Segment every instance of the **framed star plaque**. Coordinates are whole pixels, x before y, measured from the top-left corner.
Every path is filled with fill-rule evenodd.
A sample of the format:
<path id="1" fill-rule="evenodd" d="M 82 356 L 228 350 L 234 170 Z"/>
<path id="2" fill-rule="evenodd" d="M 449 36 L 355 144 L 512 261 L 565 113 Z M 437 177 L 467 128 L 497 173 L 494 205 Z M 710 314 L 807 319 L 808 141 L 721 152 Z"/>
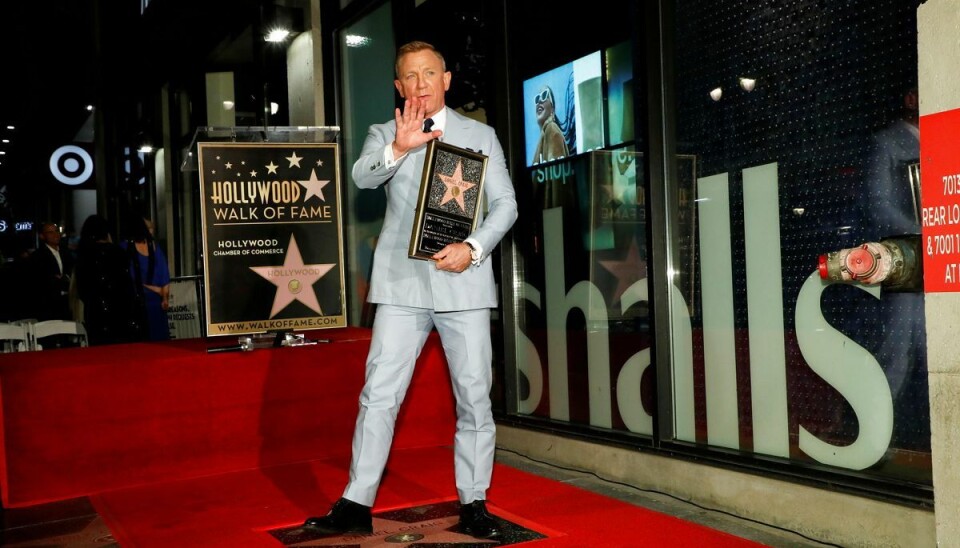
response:
<path id="1" fill-rule="evenodd" d="M 434 140 L 428 144 L 413 229 L 408 252 L 410 258 L 430 260 L 433 255 L 451 243 L 464 241 L 476 227 L 483 194 L 483 186 L 488 156 Z"/>
<path id="2" fill-rule="evenodd" d="M 277 331 L 308 330 L 346 326 L 339 161 L 338 145 L 334 143 L 297 142 L 213 143 L 199 142 L 198 150 L 203 246 L 204 288 L 207 336 L 212 336 Z"/>

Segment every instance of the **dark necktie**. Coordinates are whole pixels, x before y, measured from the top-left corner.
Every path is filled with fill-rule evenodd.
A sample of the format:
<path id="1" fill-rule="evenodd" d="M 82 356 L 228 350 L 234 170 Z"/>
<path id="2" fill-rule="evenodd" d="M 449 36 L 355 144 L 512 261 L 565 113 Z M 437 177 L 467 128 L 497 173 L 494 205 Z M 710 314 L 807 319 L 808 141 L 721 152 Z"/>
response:
<path id="1" fill-rule="evenodd" d="M 423 132 L 426 133 L 430 133 L 434 124 L 434 122 L 432 118 L 426 118 L 423 123 Z"/>

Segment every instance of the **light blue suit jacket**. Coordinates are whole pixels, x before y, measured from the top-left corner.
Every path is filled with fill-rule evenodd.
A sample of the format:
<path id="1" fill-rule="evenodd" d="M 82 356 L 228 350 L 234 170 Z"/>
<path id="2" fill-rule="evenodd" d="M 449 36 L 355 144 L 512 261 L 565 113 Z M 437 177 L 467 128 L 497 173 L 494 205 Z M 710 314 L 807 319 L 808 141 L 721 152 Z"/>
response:
<path id="1" fill-rule="evenodd" d="M 516 198 L 501 146 L 491 127 L 461 115 L 448 108 L 443 142 L 489 156 L 483 188 L 488 211 L 478 221 L 477 228 L 470 236 L 482 245 L 484 257 L 479 266 L 471 265 L 462 274 L 436 270 L 435 262 L 408 258 L 408 250 L 413 227 L 425 157 L 426 145 L 411 151 L 389 169 L 384 162 L 385 147 L 391 146 L 396 134 L 396 121 L 372 125 L 352 172 L 354 182 L 361 190 L 386 185 L 387 205 L 383 225 L 374 255 L 369 302 L 431 309 L 440 312 L 496 307 L 498 302 L 491 262 L 486 257 L 512 226 L 517 216 Z"/>

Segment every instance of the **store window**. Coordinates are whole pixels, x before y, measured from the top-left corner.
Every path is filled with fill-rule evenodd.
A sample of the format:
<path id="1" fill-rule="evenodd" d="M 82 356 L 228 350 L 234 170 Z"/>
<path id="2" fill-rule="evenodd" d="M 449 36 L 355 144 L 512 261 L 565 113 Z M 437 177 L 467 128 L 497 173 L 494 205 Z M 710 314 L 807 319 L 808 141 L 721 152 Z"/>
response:
<path id="1" fill-rule="evenodd" d="M 681 279 L 694 281 L 693 292 L 678 284 L 672 321 L 691 328 L 673 335 L 675 439 L 919 483 L 930 483 L 930 438 L 922 288 L 918 274 L 919 134 L 917 130 L 916 1 L 892 0 L 881 2 L 706 2 L 681 0 L 675 3 L 673 110 L 678 155 L 696 158 L 695 216 L 676 217 L 678 228 L 696 234 L 696 253 L 676 263 Z M 903 275 L 882 281 L 885 268 Z"/>
<path id="2" fill-rule="evenodd" d="M 353 23 L 342 28 L 337 34 L 340 55 L 341 109 L 341 136 L 344 177 L 343 188 L 346 195 L 345 218 L 348 222 L 344 228 L 347 245 L 347 294 L 357 296 L 349 300 L 348 319 L 351 325 L 371 326 L 374 312 L 366 300 L 374 247 L 381 228 L 386 201 L 383 188 L 363 190 L 357 188 L 350 177 L 350 168 L 358 158 L 369 127 L 392 118 L 395 92 L 393 85 L 396 46 L 393 32 L 391 3 L 385 2 Z"/>
<path id="3" fill-rule="evenodd" d="M 514 331 L 517 365 L 507 411 L 526 419 L 643 438 L 653 434 L 655 374 L 651 362 L 651 325 L 649 301 L 647 216 L 644 153 L 636 123 L 642 87 L 635 65 L 635 6 L 621 2 L 604 2 L 574 14 L 549 8 L 545 2 L 507 3 L 508 21 L 536 23 L 508 29 L 514 51 L 538 51 L 537 56 L 513 56 L 516 78 L 511 87 L 521 103 L 515 113 L 513 172 L 521 213 L 513 232 L 518 276 Z"/>
<path id="4" fill-rule="evenodd" d="M 507 412 L 531 424 L 549 422 L 551 428 L 723 457 L 732 455 L 929 490 L 931 475 L 925 332 L 917 248 L 919 191 L 916 68 L 916 0 L 771 2 L 679 0 L 665 3 L 664 64 L 643 69 L 645 21 L 619 3 L 603 3 L 584 18 L 604 16 L 604 35 L 585 33 L 576 43 L 526 26 L 507 28 L 515 50 L 537 46 L 544 54 L 531 60 L 516 60 L 514 89 L 521 90 L 514 176 L 522 213 L 515 227 L 516 363 Z M 650 209 L 649 163 L 666 164 L 667 212 Z M 561 15 L 538 12 L 525 3 L 507 6 L 508 21 L 540 20 L 546 29 L 562 28 Z M 644 109 L 658 110 L 665 125 L 650 134 L 673 141 L 647 148 Z M 663 272 L 650 270 L 658 262 L 650 231 L 663 222 L 668 259 Z M 662 104 L 641 100 L 646 80 L 666 73 Z M 669 293 L 667 321 L 654 324 L 650 305 L 657 291 Z M 647 157 L 662 146 L 671 157 Z"/>

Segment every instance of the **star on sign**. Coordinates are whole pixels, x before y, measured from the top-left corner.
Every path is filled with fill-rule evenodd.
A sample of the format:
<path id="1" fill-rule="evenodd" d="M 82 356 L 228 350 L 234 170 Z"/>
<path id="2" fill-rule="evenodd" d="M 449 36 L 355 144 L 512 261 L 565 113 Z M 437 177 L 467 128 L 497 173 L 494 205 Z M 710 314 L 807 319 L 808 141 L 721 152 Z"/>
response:
<path id="1" fill-rule="evenodd" d="M 613 295 L 613 300 L 615 301 L 620 298 L 627 289 L 636 281 L 646 276 L 646 267 L 644 262 L 641 258 L 638 244 L 636 239 L 632 239 L 626 257 L 622 260 L 603 260 L 599 261 L 603 267 L 617 278 L 617 286 Z"/>
<path id="2" fill-rule="evenodd" d="M 314 169 L 311 169 L 310 180 L 299 180 L 298 183 L 305 187 L 306 191 L 306 195 L 304 197 L 304 203 L 312 196 L 318 196 L 321 201 L 326 201 L 322 191 L 323 187 L 327 185 L 331 180 L 318 180 Z"/>
<path id="3" fill-rule="evenodd" d="M 295 152 L 293 152 L 291 157 L 286 157 L 286 158 L 290 163 L 289 167 L 291 168 L 295 166 L 297 167 L 301 167 L 299 162 L 304 158 L 302 157 L 298 157 Z"/>
<path id="4" fill-rule="evenodd" d="M 317 160 L 316 164 L 318 167 L 322 167 L 323 165 L 323 160 L 321 159 L 319 160 Z"/>
<path id="5" fill-rule="evenodd" d="M 232 164 L 231 162 L 227 162 L 225 165 L 226 169 L 232 169 Z"/>
<path id="6" fill-rule="evenodd" d="M 292 233 L 290 239 L 283 266 L 265 266 L 249 268 L 276 286 L 277 290 L 275 296 L 270 316 L 270 320 L 295 300 L 299 301 L 318 314 L 323 314 L 313 287 L 314 283 L 325 275 L 333 268 L 336 264 L 316 264 L 304 265 L 295 237 Z"/>
<path id="7" fill-rule="evenodd" d="M 278 173 L 276 171 L 279 166 L 276 165 L 271 161 L 268 165 L 264 166 L 268 169 L 268 174 L 274 174 Z"/>
<path id="8" fill-rule="evenodd" d="M 253 178 L 257 177 L 257 172 L 256 170 L 252 170 L 250 173 L 250 177 Z"/>
<path id="9" fill-rule="evenodd" d="M 444 205 L 451 200 L 455 200 L 461 209 L 466 212 L 464 197 L 464 193 L 474 187 L 477 184 L 463 180 L 462 169 L 462 162 L 458 160 L 454 173 L 450 176 L 438 174 L 438 176 L 446 187 L 446 192 L 442 198 L 440 205 Z"/>

